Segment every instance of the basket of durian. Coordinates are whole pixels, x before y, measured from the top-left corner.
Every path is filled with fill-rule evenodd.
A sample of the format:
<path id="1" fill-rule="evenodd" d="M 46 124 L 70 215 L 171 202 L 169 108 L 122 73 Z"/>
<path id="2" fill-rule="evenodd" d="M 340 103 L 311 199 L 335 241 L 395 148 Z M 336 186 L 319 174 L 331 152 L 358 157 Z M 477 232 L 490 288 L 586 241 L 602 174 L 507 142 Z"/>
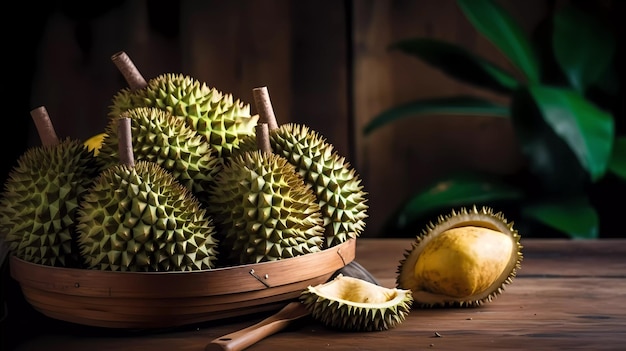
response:
<path id="1" fill-rule="evenodd" d="M 258 114 L 251 114 L 249 105 L 183 74 L 164 74 L 146 81 L 123 51 L 111 57 L 130 86 L 113 95 L 107 128 L 88 141 L 58 138 L 45 106 L 30 111 L 43 144 L 25 151 L 11 171 L 0 198 L 0 244 L 9 247 L 11 276 L 19 283 L 26 300 L 37 310 L 52 318 L 86 325 L 120 328 L 157 328 L 178 326 L 275 309 L 298 297 L 308 286 L 324 283 L 338 270 L 354 260 L 356 240 L 364 228 L 368 205 L 359 176 L 323 137 L 303 124 L 276 124 L 266 88 L 253 89 Z"/>

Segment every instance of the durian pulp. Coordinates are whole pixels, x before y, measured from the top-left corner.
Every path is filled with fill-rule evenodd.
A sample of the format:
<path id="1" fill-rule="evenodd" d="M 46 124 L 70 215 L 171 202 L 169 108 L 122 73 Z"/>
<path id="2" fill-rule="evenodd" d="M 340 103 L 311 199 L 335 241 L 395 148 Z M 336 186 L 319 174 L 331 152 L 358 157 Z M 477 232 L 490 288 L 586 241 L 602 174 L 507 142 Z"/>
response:
<path id="1" fill-rule="evenodd" d="M 478 306 L 492 299 L 503 291 L 506 284 L 511 283 L 523 258 L 519 234 L 500 212 L 496 213 L 491 208 L 485 207 L 479 210 L 475 206 L 470 209 L 463 208 L 459 211 L 454 210 L 446 216 L 439 216 L 437 223 L 428 225 L 405 254 L 405 258 L 400 263 L 397 279 L 397 287 L 412 290 L 416 306 L 426 307 L 455 305 L 460 306 Z"/>
<path id="2" fill-rule="evenodd" d="M 471 226 L 449 229 L 431 240 L 426 246 L 417 260 L 414 271 L 415 279 L 421 284 L 420 289 L 434 293 L 459 298 L 480 294 L 487 290 L 493 282 L 497 282 L 500 276 L 506 269 L 510 262 L 514 248 L 509 237 L 491 229 Z"/>
<path id="3" fill-rule="evenodd" d="M 392 289 L 386 288 L 357 278 L 345 276 L 340 276 L 326 283 L 310 288 L 319 296 L 331 300 L 340 301 L 344 303 L 362 307 L 366 307 L 374 305 L 378 307 L 393 305 L 402 300 L 407 292 L 396 288 Z"/>
<path id="4" fill-rule="evenodd" d="M 88 148 L 89 151 L 93 151 L 95 156 L 96 155 L 97 155 L 102 145 L 102 143 L 106 135 L 105 133 L 99 133 L 88 138 L 88 139 L 84 141 L 84 145 Z"/>

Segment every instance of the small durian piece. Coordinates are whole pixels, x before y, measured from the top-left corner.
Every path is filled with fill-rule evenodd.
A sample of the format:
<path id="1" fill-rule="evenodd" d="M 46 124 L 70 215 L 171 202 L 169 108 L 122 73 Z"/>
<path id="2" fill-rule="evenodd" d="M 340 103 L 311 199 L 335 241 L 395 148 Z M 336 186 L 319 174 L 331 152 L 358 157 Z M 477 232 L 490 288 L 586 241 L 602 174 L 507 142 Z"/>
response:
<path id="1" fill-rule="evenodd" d="M 85 140 L 84 144 L 88 149 L 89 151 L 93 151 L 95 156 L 97 156 L 102 145 L 102 143 L 107 134 L 103 133 L 99 133 L 94 135 L 93 135 Z"/>
<path id="2" fill-rule="evenodd" d="M 10 251 L 19 258 L 33 263 L 51 266 L 78 267 L 82 265 L 76 239 L 77 235 L 75 225 L 79 201 L 101 169 L 101 165 L 93 154 L 81 141 L 68 138 L 59 140 L 45 107 L 41 106 L 30 111 L 42 141 L 42 145 L 30 148 L 18 158 L 17 164 L 10 172 L 0 199 L 0 234 L 8 245 Z"/>
<path id="3" fill-rule="evenodd" d="M 382 331 L 395 327 L 404 321 L 410 312 L 413 301 L 411 289 L 387 288 L 358 278 L 346 276 L 340 274 L 330 281 L 316 286 L 310 286 L 302 292 L 299 298 L 314 319 L 322 323 L 328 327 L 342 331 L 359 332 Z"/>
<path id="4" fill-rule="evenodd" d="M 523 256 L 519 232 L 513 228 L 513 223 L 507 221 L 501 212 L 495 213 L 492 208 L 484 207 L 479 210 L 474 206 L 470 209 L 462 208 L 444 216 L 439 216 L 436 224 L 430 223 L 416 239 L 399 264 L 397 279 L 397 287 L 412 290 L 416 307 L 456 306 L 475 307 L 492 300 L 504 291 L 505 286 L 511 283 L 520 267 Z"/>
<path id="5" fill-rule="evenodd" d="M 130 109 L 121 113 L 121 117 L 131 118 L 132 147 L 135 161 L 143 160 L 155 163 L 171 173 L 180 183 L 189 188 L 202 204 L 206 206 L 207 196 L 206 191 L 212 183 L 222 164 L 217 157 L 207 141 L 181 119 L 175 117 L 165 110 L 149 107 L 140 107 Z M 119 118 L 110 119 L 105 129 L 105 135 L 98 155 L 108 167 L 120 163 L 118 148 L 119 140 L 117 125 Z"/>
<path id="6" fill-rule="evenodd" d="M 250 114 L 250 105 L 234 98 L 232 94 L 227 94 L 210 87 L 205 83 L 184 74 L 165 73 L 147 81 L 142 77 L 125 52 L 119 52 L 112 56 L 113 61 L 129 83 L 129 87 L 118 91 L 113 97 L 109 114 L 110 118 L 117 118 L 122 112 L 135 107 L 153 107 L 168 111 L 173 115 L 186 121 L 189 126 L 205 137 L 216 153 L 217 157 L 228 157 L 238 146 L 240 137 L 254 134 L 254 129 L 259 116 Z"/>
<path id="7" fill-rule="evenodd" d="M 120 163 L 102 171 L 88 190 L 80 204 L 77 227 L 79 234 L 78 239 L 82 254 L 89 268 L 116 271 L 190 271 L 210 269 L 214 268 L 217 257 L 217 241 L 212 220 L 189 189 L 179 183 L 170 173 L 155 163 L 147 161 L 133 161 L 129 118 L 121 118 L 118 122 L 119 147 Z"/>
<path id="8" fill-rule="evenodd" d="M 324 231 L 322 217 L 318 203 L 312 190 L 287 160 L 263 149 L 232 156 L 230 160 L 216 177 L 214 186 L 210 189 L 209 208 L 216 221 L 220 233 L 221 251 L 229 255 L 223 259 L 226 263 L 243 264 L 278 260 L 321 251 Z M 267 133 L 267 125 L 261 124 L 258 129 L 264 129 Z"/>
<path id="9" fill-rule="evenodd" d="M 326 139 L 305 125 L 290 123 L 278 126 L 269 101 L 267 89 L 263 87 L 254 89 L 254 97 L 261 121 L 270 125 L 270 144 L 273 152 L 287 159 L 291 164 L 295 166 L 297 171 L 313 189 L 320 205 L 324 219 L 325 235 L 325 247 L 331 247 L 342 243 L 349 239 L 358 237 L 364 231 L 368 207 L 366 193 L 359 177 L 355 170 L 334 148 Z M 240 144 L 240 150 L 249 150 L 255 146 L 254 137 L 247 137 Z"/>

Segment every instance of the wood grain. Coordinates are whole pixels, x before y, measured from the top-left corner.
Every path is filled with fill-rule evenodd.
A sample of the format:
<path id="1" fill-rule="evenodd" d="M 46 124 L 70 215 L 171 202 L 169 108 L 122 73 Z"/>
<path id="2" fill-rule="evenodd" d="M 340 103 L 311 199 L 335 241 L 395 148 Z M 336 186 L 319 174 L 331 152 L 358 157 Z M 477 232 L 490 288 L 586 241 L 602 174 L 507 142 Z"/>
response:
<path id="1" fill-rule="evenodd" d="M 270 310 L 276 307 L 278 303 L 285 303 L 296 298 L 308 286 L 325 282 L 338 270 L 354 260 L 356 241 L 352 239 L 319 252 L 294 257 L 289 259 L 217 268 L 209 270 L 185 272 L 119 272 L 53 267 L 30 263 L 11 256 L 10 261 L 11 276 L 19 283 L 25 297 L 34 308 L 46 315 L 64 321 L 99 327 L 122 328 L 158 328 L 182 326 L 212 320 Z"/>
<path id="2" fill-rule="evenodd" d="M 612 240 L 582 241 L 528 239 L 523 241 L 525 257 L 518 275 L 502 294 L 489 303 L 477 308 L 429 309 L 415 309 L 408 315 L 407 320 L 395 328 L 381 332 L 363 333 L 347 333 L 330 330 L 309 317 L 305 317 L 289 327 L 251 346 L 247 350 L 423 350 L 427 349 L 446 350 L 551 350 L 560 349 L 575 350 L 621 350 L 626 341 L 626 304 L 626 242 L 620 239 Z M 45 324 L 33 330 L 30 338 L 21 340 L 16 350 L 58 349 L 69 350 L 109 350 L 113 349 L 201 351 L 208 342 L 218 337 L 249 326 L 269 316 L 269 312 L 197 324 L 187 327 L 156 330 L 114 330 L 88 327 L 46 319 Z M 406 239 L 360 239 L 357 243 L 356 260 L 377 277 L 382 285 L 393 286 L 397 262 L 412 242 Z"/>

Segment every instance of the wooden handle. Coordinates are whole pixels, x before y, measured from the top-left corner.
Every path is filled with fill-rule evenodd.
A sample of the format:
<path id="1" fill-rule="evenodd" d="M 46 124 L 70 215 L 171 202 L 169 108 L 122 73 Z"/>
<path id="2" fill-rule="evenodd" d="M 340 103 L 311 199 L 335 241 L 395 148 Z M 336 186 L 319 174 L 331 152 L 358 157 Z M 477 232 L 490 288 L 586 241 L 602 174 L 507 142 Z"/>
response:
<path id="1" fill-rule="evenodd" d="M 306 308 L 299 302 L 291 302 L 273 315 L 251 326 L 215 339 L 205 346 L 205 351 L 240 351 L 261 340 L 285 328 L 291 321 L 305 316 L 309 314 Z"/>

